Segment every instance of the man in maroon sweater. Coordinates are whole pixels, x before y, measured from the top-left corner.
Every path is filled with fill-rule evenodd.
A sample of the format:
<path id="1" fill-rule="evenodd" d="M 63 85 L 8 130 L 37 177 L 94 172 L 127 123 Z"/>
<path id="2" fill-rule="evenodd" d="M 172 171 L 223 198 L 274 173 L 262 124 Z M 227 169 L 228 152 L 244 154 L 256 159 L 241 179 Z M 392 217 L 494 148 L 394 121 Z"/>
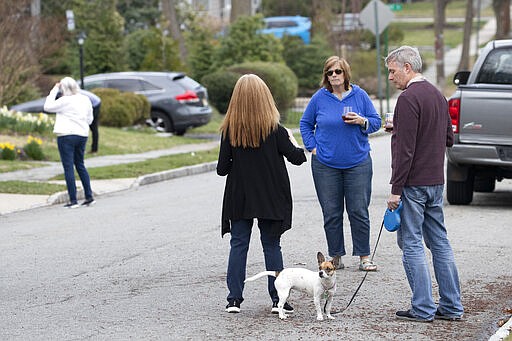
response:
<path id="1" fill-rule="evenodd" d="M 387 202 L 389 209 L 396 209 L 401 201 L 403 206 L 401 214 L 401 226 L 397 233 L 397 242 L 403 253 L 402 261 L 412 293 L 411 306 L 408 310 L 396 311 L 396 318 L 420 322 L 431 322 L 435 319 L 460 320 L 463 314 L 463 307 L 461 303 L 459 279 L 453 253 L 444 223 L 443 207 L 444 165 L 445 148 L 453 145 L 453 133 L 446 98 L 421 75 L 422 63 L 418 50 L 408 46 L 403 46 L 389 53 L 385 61 L 389 71 L 388 79 L 394 83 L 398 89 L 403 90 L 398 99 L 394 112 L 391 144 L 392 160 L 391 194 Z M 439 288 L 439 304 L 435 303 L 432 292 L 431 276 L 424 249 L 423 241 L 432 254 L 435 275 Z"/>

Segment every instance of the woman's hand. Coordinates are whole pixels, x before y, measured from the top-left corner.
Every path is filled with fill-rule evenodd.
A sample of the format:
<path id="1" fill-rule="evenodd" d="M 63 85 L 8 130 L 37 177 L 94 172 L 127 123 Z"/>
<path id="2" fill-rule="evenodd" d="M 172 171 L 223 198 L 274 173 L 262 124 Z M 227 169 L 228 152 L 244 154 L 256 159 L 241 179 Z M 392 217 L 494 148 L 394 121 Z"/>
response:
<path id="1" fill-rule="evenodd" d="M 344 122 L 348 124 L 356 124 L 362 126 L 364 126 L 366 119 L 354 112 L 350 112 L 343 116 L 343 118 Z"/>

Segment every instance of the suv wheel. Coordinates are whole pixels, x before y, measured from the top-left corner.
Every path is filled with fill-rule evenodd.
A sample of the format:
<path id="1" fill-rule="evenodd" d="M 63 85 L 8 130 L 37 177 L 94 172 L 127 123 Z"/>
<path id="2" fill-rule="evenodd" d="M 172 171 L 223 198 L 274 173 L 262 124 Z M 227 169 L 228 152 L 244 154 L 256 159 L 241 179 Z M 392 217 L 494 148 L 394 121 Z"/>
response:
<path id="1" fill-rule="evenodd" d="M 172 132 L 173 128 L 172 123 L 168 116 L 164 113 L 159 111 L 152 111 L 151 114 L 151 119 L 152 123 L 151 124 L 157 131 L 162 132 Z"/>
<path id="2" fill-rule="evenodd" d="M 475 179 L 473 171 L 471 169 L 467 169 L 466 179 L 462 181 L 458 181 L 450 180 L 449 174 L 456 172 L 457 166 L 452 164 L 449 161 L 447 164 L 447 199 L 450 204 L 455 205 L 467 205 L 471 203 L 473 196 L 474 185 Z"/>

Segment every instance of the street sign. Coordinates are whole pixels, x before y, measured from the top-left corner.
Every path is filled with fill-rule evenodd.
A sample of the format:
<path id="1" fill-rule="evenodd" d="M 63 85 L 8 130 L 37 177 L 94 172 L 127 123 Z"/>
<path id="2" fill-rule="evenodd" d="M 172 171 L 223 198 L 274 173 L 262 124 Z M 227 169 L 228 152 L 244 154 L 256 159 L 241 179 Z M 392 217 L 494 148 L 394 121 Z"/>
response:
<path id="1" fill-rule="evenodd" d="M 66 10 L 67 27 L 68 31 L 73 31 L 75 28 L 74 14 L 72 10 Z"/>
<path id="2" fill-rule="evenodd" d="M 392 11 L 401 11 L 402 9 L 402 5 L 397 3 L 392 3 L 394 4 L 388 4 L 388 5 Z"/>
<path id="3" fill-rule="evenodd" d="M 360 13 L 359 18 L 360 22 L 369 30 L 375 35 L 380 35 L 394 18 L 394 14 L 389 7 L 379 0 L 373 0 L 366 5 Z"/>

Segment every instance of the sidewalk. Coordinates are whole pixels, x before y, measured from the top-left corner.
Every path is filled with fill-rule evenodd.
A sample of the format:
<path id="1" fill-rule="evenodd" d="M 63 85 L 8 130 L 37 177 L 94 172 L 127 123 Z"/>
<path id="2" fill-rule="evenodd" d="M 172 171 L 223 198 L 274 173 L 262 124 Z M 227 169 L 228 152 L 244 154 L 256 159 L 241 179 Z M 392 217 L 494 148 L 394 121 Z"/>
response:
<path id="1" fill-rule="evenodd" d="M 217 162 L 213 162 L 156 173 L 146 175 L 135 178 L 103 180 L 91 180 L 91 186 L 95 196 L 127 189 L 133 187 L 193 174 L 214 170 Z M 87 158 L 85 162 L 87 168 L 108 166 L 142 161 L 163 156 L 209 150 L 218 146 L 219 141 L 210 141 L 205 143 L 182 145 L 169 149 L 151 151 L 146 153 L 102 156 Z M 64 191 L 50 195 L 28 195 L 0 193 L 0 215 L 33 208 L 57 204 L 64 204 L 67 200 L 67 192 Z M 47 166 L 26 170 L 17 171 L 0 174 L 0 181 L 9 181 L 14 180 L 47 182 L 65 184 L 65 181 L 48 181 L 53 177 L 63 173 L 61 162 L 50 162 Z M 84 198 L 80 182 L 78 178 L 77 185 L 79 199 Z"/>

